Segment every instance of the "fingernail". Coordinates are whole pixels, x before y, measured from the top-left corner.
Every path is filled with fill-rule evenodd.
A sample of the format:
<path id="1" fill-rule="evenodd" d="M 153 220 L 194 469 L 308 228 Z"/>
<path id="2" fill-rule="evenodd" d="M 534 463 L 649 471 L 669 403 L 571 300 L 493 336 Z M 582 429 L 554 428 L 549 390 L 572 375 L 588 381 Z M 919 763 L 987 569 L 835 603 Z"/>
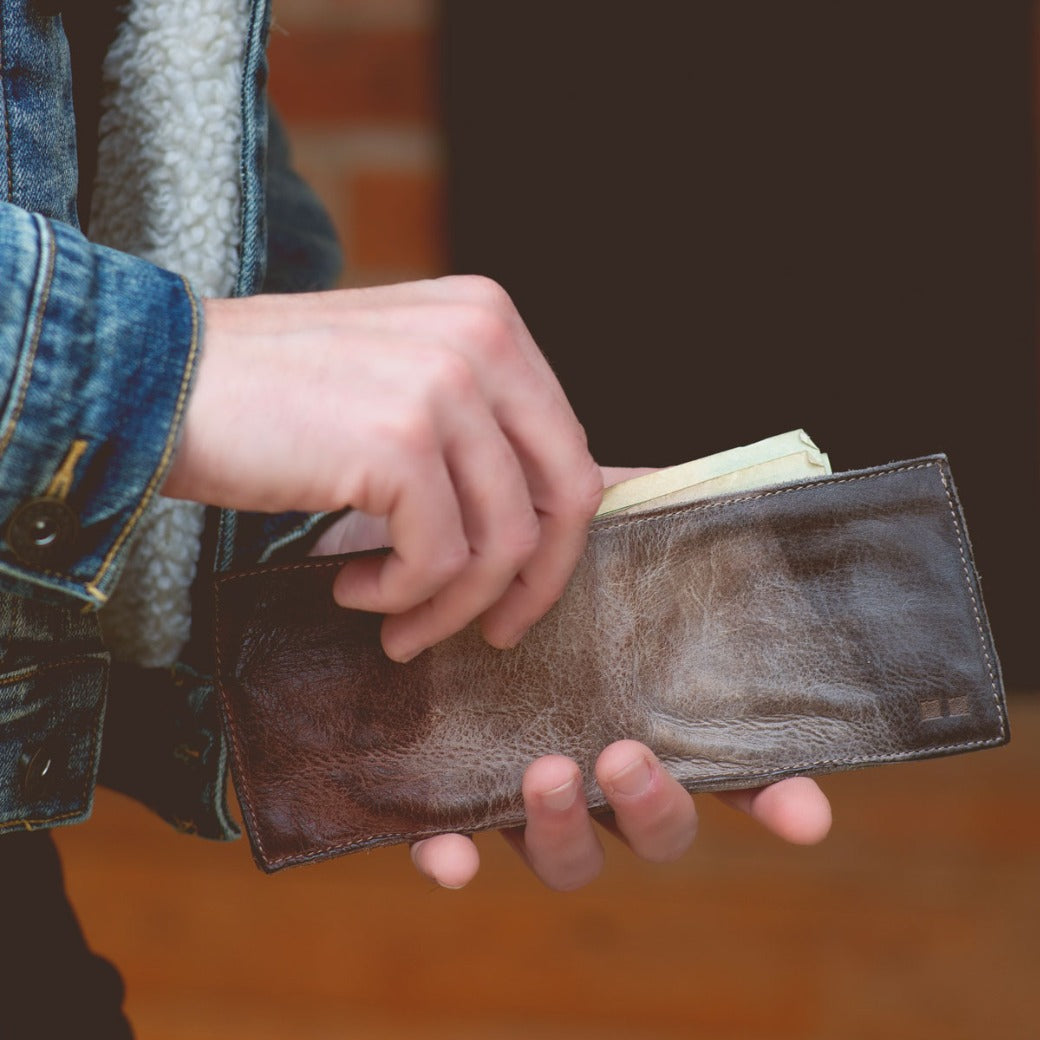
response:
<path id="1" fill-rule="evenodd" d="M 578 792 L 578 782 L 577 777 L 573 777 L 563 784 L 541 795 L 541 800 L 544 806 L 554 811 L 562 812 L 570 808 L 575 802 Z"/>
<path id="2" fill-rule="evenodd" d="M 401 650 L 396 649 L 392 650 L 384 647 L 387 656 L 399 664 L 405 664 L 417 657 L 425 648 L 421 647 L 415 649 Z"/>
<path id="3" fill-rule="evenodd" d="M 422 839 L 412 844 L 410 850 L 410 856 L 414 865 L 423 875 L 443 889 L 452 890 L 458 890 L 465 887 L 465 882 L 458 884 L 449 884 L 438 878 L 429 874 L 422 866 L 420 862 L 421 856 L 421 849 L 426 843 L 428 839 Z"/>
<path id="4" fill-rule="evenodd" d="M 620 794 L 627 797 L 635 797 L 643 794 L 649 789 L 652 779 L 652 772 L 648 761 L 642 757 L 635 760 L 628 765 L 611 776 L 607 782 L 612 793 Z"/>
<path id="5" fill-rule="evenodd" d="M 512 649 L 516 647 L 527 633 L 528 629 L 525 628 L 520 631 L 508 639 L 504 641 L 503 648 L 506 649 Z"/>

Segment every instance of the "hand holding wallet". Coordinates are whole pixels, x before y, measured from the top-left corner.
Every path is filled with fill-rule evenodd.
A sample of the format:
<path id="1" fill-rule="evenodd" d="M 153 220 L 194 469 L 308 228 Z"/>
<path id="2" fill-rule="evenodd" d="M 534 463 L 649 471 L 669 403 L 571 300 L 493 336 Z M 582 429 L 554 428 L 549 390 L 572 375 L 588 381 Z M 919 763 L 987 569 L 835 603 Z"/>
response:
<path id="1" fill-rule="evenodd" d="M 629 514 L 623 511 L 593 521 L 586 550 L 563 597 L 513 651 L 493 650 L 472 627 L 403 665 L 386 658 L 379 644 L 379 616 L 341 609 L 330 590 L 344 556 L 221 575 L 216 587 L 218 675 L 240 801 L 256 861 L 266 870 L 444 832 L 470 832 L 522 823 L 521 777 L 528 763 L 547 752 L 572 756 L 582 767 L 590 809 L 605 805 L 591 772 L 598 751 L 620 737 L 643 741 L 690 792 L 753 787 L 793 775 L 807 775 L 996 746 L 1009 739 L 1003 689 L 961 513 L 945 457 L 933 456 L 862 471 L 827 475 Z"/>

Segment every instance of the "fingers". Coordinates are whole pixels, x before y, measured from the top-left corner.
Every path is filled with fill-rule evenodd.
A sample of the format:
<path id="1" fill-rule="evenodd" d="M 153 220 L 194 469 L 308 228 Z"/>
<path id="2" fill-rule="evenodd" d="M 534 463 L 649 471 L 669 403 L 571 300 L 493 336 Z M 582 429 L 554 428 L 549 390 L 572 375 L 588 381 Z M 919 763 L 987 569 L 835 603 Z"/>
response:
<path id="1" fill-rule="evenodd" d="M 558 600 L 584 547 L 587 527 L 602 498 L 603 478 L 588 452 L 586 438 L 557 380 L 505 291 L 489 279 L 466 277 L 423 283 L 422 294 L 426 300 L 450 300 L 453 306 L 465 304 L 459 323 L 465 334 L 457 342 L 459 351 L 471 361 L 477 383 L 519 466 L 525 492 L 538 519 L 532 548 L 499 600 L 481 617 L 482 634 L 491 644 L 503 648 L 515 645 L 526 630 Z"/>
<path id="2" fill-rule="evenodd" d="M 527 825 L 505 835 L 544 884 L 559 891 L 574 890 L 596 879 L 603 867 L 604 851 L 587 808 L 580 771 L 572 760 L 554 754 L 535 761 L 524 774 L 523 788 Z M 595 775 L 614 813 L 614 822 L 608 825 L 639 857 L 654 863 L 677 859 L 688 849 L 696 834 L 697 819 L 691 797 L 663 769 L 646 746 L 633 741 L 623 741 L 607 747 L 598 760 Z"/>
<path id="3" fill-rule="evenodd" d="M 392 487 L 369 486 L 351 489 L 351 505 L 374 515 L 387 516 L 392 552 L 384 557 L 352 562 L 338 576 L 333 592 L 341 605 L 390 615 L 383 626 L 384 649 L 402 662 L 481 616 L 484 638 L 500 648 L 510 647 L 560 596 L 583 549 L 587 526 L 602 496 L 602 476 L 589 455 L 584 434 L 559 385 L 504 290 L 484 278 L 458 278 L 360 292 L 351 298 L 351 313 L 359 329 L 390 341 L 436 338 L 428 348 L 413 351 L 401 394 L 413 394 L 387 421 L 388 435 L 373 441 L 384 444 L 382 471 L 394 474 Z"/>
<path id="4" fill-rule="evenodd" d="M 503 648 L 515 645 L 530 626 L 548 611 L 561 595 L 584 549 L 589 524 L 602 498 L 603 485 L 600 471 L 586 451 L 583 432 L 580 441 L 560 435 L 539 454 L 542 443 L 526 443 L 524 431 L 509 431 L 517 449 L 540 527 L 537 546 L 501 598 L 481 619 L 481 630 L 489 643 Z"/>
<path id="5" fill-rule="evenodd" d="M 424 876 L 444 888 L 461 889 L 473 879 L 479 867 L 479 853 L 474 843 L 467 837 L 457 834 L 442 834 L 420 841 L 411 846 L 411 857 L 414 865 Z"/>
<path id="6" fill-rule="evenodd" d="M 824 839 L 830 830 L 832 819 L 831 807 L 825 795 L 814 781 L 806 777 L 794 777 L 757 789 L 719 793 L 717 797 L 728 805 L 745 813 L 782 839 L 793 844 L 806 845 L 816 844 Z"/>
<path id="7" fill-rule="evenodd" d="M 529 497 L 526 481 L 514 451 L 471 385 L 458 391 L 444 451 L 445 466 L 436 466 L 437 459 L 426 459 L 427 474 L 417 467 L 417 475 L 390 509 L 389 533 L 395 550 L 387 557 L 353 561 L 342 568 L 333 591 L 340 605 L 387 614 L 382 633 L 385 651 L 402 662 L 465 626 L 498 600 L 537 548 L 543 535 Z"/>
<path id="8" fill-rule="evenodd" d="M 341 569 L 333 584 L 333 596 L 341 606 L 382 613 L 393 613 L 405 610 L 429 598 L 465 568 L 470 553 L 457 496 L 446 466 L 431 452 L 427 458 L 413 457 L 409 464 L 416 479 L 406 481 L 384 510 L 377 501 L 373 509 L 364 499 L 359 500 L 359 508 L 389 517 L 389 532 L 394 548 L 389 555 L 353 561 Z M 408 646 L 387 646 L 389 656 L 404 660 L 410 655 Z"/>
<path id="9" fill-rule="evenodd" d="M 663 768 L 654 755 L 644 745 L 626 739 L 611 745 L 602 752 L 596 764 L 596 778 L 614 812 L 614 822 L 618 832 L 640 858 L 653 862 L 671 862 L 687 851 L 696 836 L 698 821 L 692 797 Z"/>
<path id="10" fill-rule="evenodd" d="M 412 656 L 462 628 L 500 599 L 516 575 L 537 550 L 544 535 L 528 495 L 526 482 L 515 455 L 500 430 L 489 421 L 483 429 L 475 429 L 475 421 L 463 433 L 464 438 L 449 448 L 448 459 L 461 509 L 463 527 L 469 553 L 466 565 L 456 577 L 419 606 L 384 621 L 382 642 L 393 657 L 392 647 L 402 648 Z M 521 634 L 509 632 L 496 645 L 503 647 L 514 645 Z"/>
<path id="11" fill-rule="evenodd" d="M 548 887 L 560 891 L 572 890 L 593 881 L 603 867 L 604 853 L 587 810 L 581 775 L 576 764 L 568 758 L 553 755 L 536 760 L 524 773 L 523 792 L 527 821 L 524 829 L 505 834 L 507 838 L 521 854 L 534 872 Z"/>
<path id="12" fill-rule="evenodd" d="M 486 611 L 481 619 L 481 631 L 488 644 L 504 649 L 515 646 L 531 626 L 549 610 L 562 594 L 582 553 L 586 540 L 588 515 L 567 516 L 540 515 L 538 547 L 524 567 L 518 572 L 497 602 Z"/>
<path id="13" fill-rule="evenodd" d="M 584 499 L 570 502 L 551 502 L 551 492 L 545 491 L 539 501 L 542 532 L 541 551 L 533 557 L 518 575 L 505 595 L 481 620 L 483 635 L 493 646 L 508 647 L 516 644 L 529 626 L 546 612 L 561 594 L 585 545 L 588 522 L 598 509 L 603 487 L 655 471 L 649 467 L 598 467 L 600 473 L 589 482 Z"/>
<path id="14" fill-rule="evenodd" d="M 568 758 L 550 754 L 529 765 L 522 784 L 527 824 L 502 833 L 544 884 L 558 891 L 571 891 L 591 882 L 601 873 L 605 853 L 587 808 L 579 766 Z M 617 834 L 639 858 L 652 862 L 672 862 L 688 850 L 697 832 L 697 817 L 691 797 L 664 769 L 647 747 L 625 739 L 602 751 L 595 768 L 597 781 L 613 811 L 613 820 L 603 825 Z M 720 799 L 752 817 L 777 836 L 796 844 L 811 844 L 823 839 L 832 823 L 829 803 L 817 785 L 808 778 L 797 776 L 760 789 L 720 793 Z M 427 839 L 412 846 L 412 860 L 421 873 L 445 888 L 460 888 L 473 878 L 480 863 L 476 848 L 470 839 L 453 833 Z"/>

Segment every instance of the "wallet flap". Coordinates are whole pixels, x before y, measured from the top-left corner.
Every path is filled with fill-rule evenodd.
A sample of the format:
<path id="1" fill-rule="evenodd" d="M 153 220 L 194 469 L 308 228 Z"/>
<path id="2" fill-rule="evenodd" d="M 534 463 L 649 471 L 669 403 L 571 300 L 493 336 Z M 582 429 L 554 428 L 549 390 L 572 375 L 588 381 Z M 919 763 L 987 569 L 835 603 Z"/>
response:
<path id="1" fill-rule="evenodd" d="M 332 601 L 332 578 L 348 557 L 322 558 L 221 576 L 216 587 L 218 677 L 233 753 L 233 771 L 255 857 L 263 870 L 451 830 L 468 832 L 522 823 L 521 778 L 526 765 L 544 753 L 568 754 L 582 766 L 590 807 L 605 804 L 591 774 L 599 751 L 617 738 L 644 741 L 689 791 L 752 787 L 794 774 L 814 774 L 999 745 L 1009 739 L 1003 689 L 964 524 L 945 458 L 936 456 L 593 522 L 586 550 L 562 598 L 513 651 L 493 650 L 472 627 L 403 664 L 390 661 L 379 647 L 380 616 L 341 609 Z"/>

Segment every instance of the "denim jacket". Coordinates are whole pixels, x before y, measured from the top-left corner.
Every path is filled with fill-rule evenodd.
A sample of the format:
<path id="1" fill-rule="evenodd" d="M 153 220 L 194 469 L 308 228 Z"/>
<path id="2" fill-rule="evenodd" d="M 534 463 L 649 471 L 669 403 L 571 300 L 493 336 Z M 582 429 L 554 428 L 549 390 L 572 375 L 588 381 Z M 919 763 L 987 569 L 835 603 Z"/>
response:
<path id="1" fill-rule="evenodd" d="M 0 832 L 73 823 L 88 817 L 97 779 L 140 798 L 181 829 L 220 839 L 238 834 L 225 804 L 226 752 L 210 672 L 207 573 L 288 553 L 320 523 L 319 516 L 208 513 L 199 566 L 191 638 L 179 663 L 161 671 L 111 664 L 96 613 L 111 595 L 139 523 L 159 490 L 173 455 L 203 337 L 199 293 L 182 275 L 90 241 L 78 229 L 76 148 L 69 52 L 54 0 L 0 0 L 0 651 Z M 237 294 L 324 288 L 336 274 L 339 253 L 321 208 L 288 167 L 285 141 L 275 126 L 270 135 L 264 94 L 269 0 L 249 0 L 242 75 Z"/>

